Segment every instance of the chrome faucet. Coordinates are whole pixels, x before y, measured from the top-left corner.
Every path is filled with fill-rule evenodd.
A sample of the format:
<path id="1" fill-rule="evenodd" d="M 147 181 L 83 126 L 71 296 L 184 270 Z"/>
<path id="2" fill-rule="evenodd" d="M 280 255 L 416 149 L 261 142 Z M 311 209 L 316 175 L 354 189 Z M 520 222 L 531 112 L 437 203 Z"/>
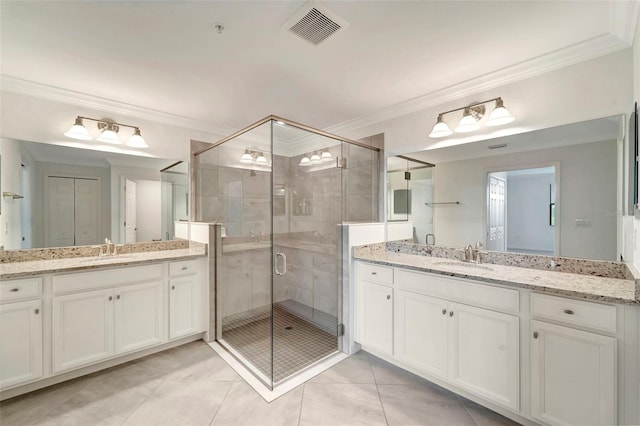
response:
<path id="1" fill-rule="evenodd" d="M 483 246 L 483 242 L 477 241 L 474 248 L 471 244 L 467 244 L 463 250 L 463 261 L 466 262 L 478 263 L 482 263 L 482 255 L 486 254 L 486 251 L 480 251 Z"/>
<path id="2" fill-rule="evenodd" d="M 102 256 L 117 255 L 117 248 L 115 244 L 113 244 L 109 238 L 105 238 L 105 244 L 104 246 L 100 245 L 100 256 Z"/>

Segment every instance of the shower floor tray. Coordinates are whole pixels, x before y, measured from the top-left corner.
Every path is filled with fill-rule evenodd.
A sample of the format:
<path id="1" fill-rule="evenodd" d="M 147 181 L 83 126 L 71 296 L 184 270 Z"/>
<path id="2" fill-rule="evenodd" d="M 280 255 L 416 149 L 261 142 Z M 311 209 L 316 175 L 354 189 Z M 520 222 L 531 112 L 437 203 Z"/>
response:
<path id="1" fill-rule="evenodd" d="M 273 356 L 273 379 L 276 384 L 334 353 L 338 350 L 338 338 L 276 305 L 273 307 L 274 323 Z M 223 340 L 247 360 L 263 375 L 269 377 L 271 368 L 270 318 L 259 318 L 244 325 L 223 332 Z"/>

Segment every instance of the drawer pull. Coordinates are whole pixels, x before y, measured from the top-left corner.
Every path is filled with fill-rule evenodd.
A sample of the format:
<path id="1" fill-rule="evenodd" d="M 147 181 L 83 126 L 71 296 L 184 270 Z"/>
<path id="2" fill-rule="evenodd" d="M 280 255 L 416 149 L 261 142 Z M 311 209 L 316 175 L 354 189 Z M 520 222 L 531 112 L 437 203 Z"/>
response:
<path id="1" fill-rule="evenodd" d="M 390 294 L 389 296 L 388 294 L 386 298 L 388 299 L 386 300 L 388 300 L 392 299 L 391 298 Z"/>
<path id="2" fill-rule="evenodd" d="M 565 309 L 564 312 L 565 314 L 569 315 L 573 315 L 574 313 L 574 311 L 569 309 Z"/>
<path id="3" fill-rule="evenodd" d="M 35 315 L 38 315 L 39 313 L 39 309 L 35 309 L 34 312 Z"/>
<path id="4" fill-rule="evenodd" d="M 117 295 L 116 298 L 118 301 L 120 299 L 120 295 Z"/>
<path id="5" fill-rule="evenodd" d="M 377 275 L 377 272 L 371 272 L 371 275 Z"/>
<path id="6" fill-rule="evenodd" d="M 538 338 L 538 333 L 537 331 L 533 333 L 533 338 L 536 339 Z"/>
<path id="7" fill-rule="evenodd" d="M 173 290 L 175 290 L 175 285 L 172 285 L 171 288 Z"/>
<path id="8" fill-rule="evenodd" d="M 187 266 L 184 266 L 180 269 L 183 271 L 187 270 L 188 269 Z"/>
<path id="9" fill-rule="evenodd" d="M 19 288 L 14 288 L 10 289 L 10 292 L 18 292 L 19 290 Z"/>
<path id="10" fill-rule="evenodd" d="M 112 301 L 113 299 L 112 295 L 111 297 L 110 295 L 108 298 L 108 301 Z"/>
<path id="11" fill-rule="evenodd" d="M 452 311 L 450 311 L 449 314 L 450 317 L 453 317 L 454 316 L 454 312 Z"/>
<path id="12" fill-rule="evenodd" d="M 447 311 L 446 309 L 442 309 L 442 314 L 445 315 L 446 315 Z"/>

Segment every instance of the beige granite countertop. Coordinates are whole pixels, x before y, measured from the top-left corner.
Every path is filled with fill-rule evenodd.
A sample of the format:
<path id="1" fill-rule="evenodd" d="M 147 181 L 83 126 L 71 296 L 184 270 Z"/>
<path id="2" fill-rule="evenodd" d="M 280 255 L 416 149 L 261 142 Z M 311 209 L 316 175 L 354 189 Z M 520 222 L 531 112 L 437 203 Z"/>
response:
<path id="1" fill-rule="evenodd" d="M 186 260 L 207 255 L 207 245 L 199 243 L 191 242 L 189 248 L 132 253 L 112 256 L 75 257 L 19 262 L 4 263 L 0 264 L 0 280 L 24 277 L 50 273 L 73 272 L 109 267 L 114 267 L 152 263 L 169 260 Z"/>
<path id="2" fill-rule="evenodd" d="M 354 251 L 354 259 L 382 265 L 401 267 L 417 271 L 433 273 L 503 285 L 529 289 L 547 293 L 593 300 L 627 304 L 640 304 L 640 300 L 636 296 L 636 284 L 634 280 L 601 277 L 562 272 L 540 270 L 492 264 L 483 264 L 479 265 L 464 263 L 458 260 L 385 251 L 360 249 L 356 247 Z"/>

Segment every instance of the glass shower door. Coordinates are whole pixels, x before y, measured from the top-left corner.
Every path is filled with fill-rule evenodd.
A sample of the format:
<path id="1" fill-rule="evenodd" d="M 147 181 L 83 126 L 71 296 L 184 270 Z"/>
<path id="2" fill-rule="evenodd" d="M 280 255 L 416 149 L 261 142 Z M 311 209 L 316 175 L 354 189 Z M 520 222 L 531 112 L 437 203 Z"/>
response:
<path id="1" fill-rule="evenodd" d="M 275 385 L 339 350 L 339 326 L 341 315 L 341 244 L 342 202 L 342 170 L 338 162 L 342 155 L 342 145 L 340 141 L 314 134 L 298 128 L 273 122 L 274 150 L 274 166 L 272 196 L 274 240 L 273 313 L 273 376 Z"/>

